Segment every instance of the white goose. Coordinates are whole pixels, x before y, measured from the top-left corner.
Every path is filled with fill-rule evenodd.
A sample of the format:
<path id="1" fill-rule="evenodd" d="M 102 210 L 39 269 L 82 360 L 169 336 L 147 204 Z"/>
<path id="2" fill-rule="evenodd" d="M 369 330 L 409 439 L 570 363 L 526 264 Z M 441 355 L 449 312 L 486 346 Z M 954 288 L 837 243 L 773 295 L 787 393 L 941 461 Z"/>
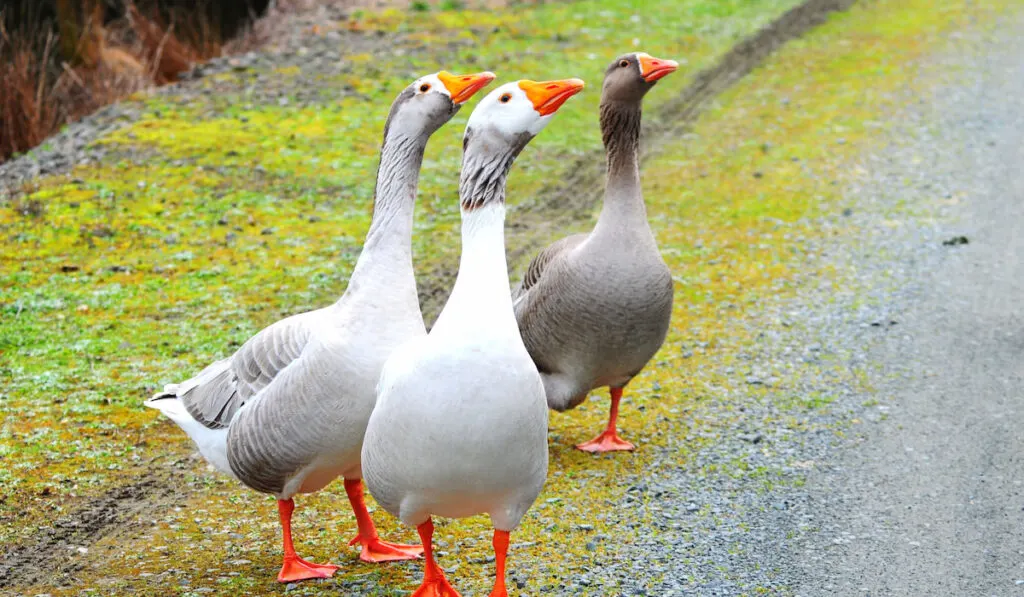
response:
<path id="1" fill-rule="evenodd" d="M 186 382 L 169 385 L 145 405 L 162 410 L 194 440 L 203 456 L 219 470 L 232 475 L 248 486 L 277 497 L 283 534 L 284 558 L 278 580 L 284 582 L 332 576 L 337 566 L 312 564 L 295 555 L 290 526 L 294 494 L 316 492 L 341 475 L 357 521 L 358 534 L 351 544 L 362 544 L 361 559 L 373 562 L 417 558 L 423 547 L 381 542 L 364 503 L 361 479 L 360 452 L 366 425 L 376 401 L 376 384 L 385 361 L 399 344 L 426 334 L 418 302 L 410 251 L 415 196 L 425 147 L 430 135 L 451 118 L 470 97 L 494 78 L 492 73 L 458 76 L 442 72 L 420 78 L 402 91 L 393 104 L 385 125 L 372 222 L 365 243 L 344 295 L 332 306 L 283 319 L 253 336 L 234 355 L 213 364 Z"/>
<path id="2" fill-rule="evenodd" d="M 369 421 L 363 448 L 363 468 L 369 489 L 383 507 L 409 525 L 417 526 L 425 551 L 425 576 L 414 596 L 458 596 L 431 555 L 432 515 L 459 518 L 487 512 L 493 521 L 497 575 L 492 597 L 505 597 L 505 561 L 510 535 L 540 492 L 547 472 L 547 417 L 543 383 L 521 339 L 512 307 L 504 246 L 505 182 L 514 159 L 567 99 L 582 90 L 582 80 L 538 82 L 522 81 L 503 85 L 482 100 L 469 119 L 464 140 L 464 154 L 460 185 L 463 248 L 458 276 L 449 299 L 429 335 L 414 340 L 395 351 L 382 372 L 377 405 Z"/>

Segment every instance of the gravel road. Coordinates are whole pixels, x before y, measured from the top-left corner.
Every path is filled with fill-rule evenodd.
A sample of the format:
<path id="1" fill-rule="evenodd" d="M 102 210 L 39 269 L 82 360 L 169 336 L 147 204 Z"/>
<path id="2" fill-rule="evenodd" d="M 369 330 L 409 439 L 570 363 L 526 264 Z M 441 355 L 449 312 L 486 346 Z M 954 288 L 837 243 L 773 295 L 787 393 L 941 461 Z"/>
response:
<path id="1" fill-rule="evenodd" d="M 620 507 L 623 523 L 643 519 L 653 532 L 619 551 L 617 559 L 585 581 L 622 595 L 909 595 L 1024 595 L 1024 401 L 1024 99 L 1024 23 L 1000 24 L 998 31 L 961 37 L 949 55 L 932 57 L 919 76 L 939 83 L 924 97 L 907 96 L 904 111 L 889 120 L 888 141 L 857 164 L 869 173 L 845 189 L 851 210 L 844 215 L 863 234 L 818 246 L 826 263 L 845 274 L 841 288 L 826 280 L 790 301 L 766 306 L 747 323 L 763 331 L 763 341 L 751 359 L 764 369 L 795 371 L 795 376 L 733 415 L 734 436 L 712 443 L 688 465 L 639 483 Z M 785 411 L 778 406 L 794 391 L 820 394 L 830 406 L 798 428 L 784 425 Z M 726 471 L 739 460 L 761 468 L 765 476 L 708 473 L 717 463 Z M 848 376 L 815 364 L 833 363 Z M 671 462 L 672 445 L 663 454 Z"/>
<path id="2" fill-rule="evenodd" d="M 868 358 L 883 364 L 877 392 L 890 401 L 889 419 L 866 433 L 860 445 L 839 457 L 834 468 L 814 476 L 808 487 L 822 532 L 808 538 L 795 555 L 804 575 L 797 584 L 800 595 L 1024 595 L 1024 400 L 1024 96 L 1024 46 L 1017 27 L 999 40 L 976 62 L 966 64 L 960 84 L 944 90 L 937 105 L 924 113 L 938 125 L 927 135 L 918 135 L 918 153 L 927 157 L 924 171 L 907 172 L 908 160 L 892 159 L 891 178 L 912 176 L 953 190 L 964 198 L 954 211 L 961 221 L 947 243 L 962 235 L 970 245 L 948 245 L 938 252 L 949 254 L 922 267 L 906 264 L 917 293 L 899 309 L 899 331 L 890 335 Z M 884 184 L 876 190 L 895 199 L 900 191 Z"/>

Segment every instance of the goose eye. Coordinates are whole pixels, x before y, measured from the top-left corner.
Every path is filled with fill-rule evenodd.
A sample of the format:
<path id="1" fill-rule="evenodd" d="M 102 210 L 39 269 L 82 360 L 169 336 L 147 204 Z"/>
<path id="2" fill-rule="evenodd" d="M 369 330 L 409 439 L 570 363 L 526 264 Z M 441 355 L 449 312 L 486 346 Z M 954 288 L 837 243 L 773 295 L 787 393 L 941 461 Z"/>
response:
<path id="1" fill-rule="evenodd" d="M 506 93 L 501 96 L 500 95 L 499 101 L 502 103 L 508 103 L 511 99 L 511 94 Z"/>
<path id="2" fill-rule="evenodd" d="M 625 59 L 624 59 L 620 61 L 619 66 L 624 68 L 629 66 L 629 61 Z"/>
<path id="3" fill-rule="evenodd" d="M 428 92 L 431 88 L 431 85 L 428 83 L 424 83 L 419 88 L 420 92 L 424 93 Z"/>

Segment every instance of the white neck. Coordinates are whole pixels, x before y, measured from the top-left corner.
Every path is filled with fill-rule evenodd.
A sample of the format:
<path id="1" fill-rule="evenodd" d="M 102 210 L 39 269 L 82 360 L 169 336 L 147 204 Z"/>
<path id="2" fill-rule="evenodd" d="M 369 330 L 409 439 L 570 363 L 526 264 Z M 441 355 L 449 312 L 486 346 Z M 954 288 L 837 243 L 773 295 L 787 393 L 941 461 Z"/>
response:
<path id="1" fill-rule="evenodd" d="M 495 201 L 487 203 L 471 211 L 462 210 L 462 250 L 458 275 L 450 297 L 432 330 L 443 331 L 455 326 L 483 331 L 497 329 L 518 333 L 510 293 L 504 239 L 505 208 L 503 203 Z"/>

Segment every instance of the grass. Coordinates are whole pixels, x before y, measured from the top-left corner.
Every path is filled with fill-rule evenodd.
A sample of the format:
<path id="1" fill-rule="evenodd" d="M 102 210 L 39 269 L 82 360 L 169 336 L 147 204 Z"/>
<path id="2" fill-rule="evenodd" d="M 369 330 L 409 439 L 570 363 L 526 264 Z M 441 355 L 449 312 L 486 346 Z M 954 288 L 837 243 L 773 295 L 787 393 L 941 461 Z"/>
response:
<path id="1" fill-rule="evenodd" d="M 144 115 L 138 122 L 100 141 L 111 150 L 109 163 L 77 168 L 70 176 L 45 178 L 0 208 L 0 381 L 0 457 L 0 544 L 27 541 L 52 520 L 117 484 L 174 467 L 183 468 L 190 501 L 147 514 L 135 526 L 90 546 L 75 589 L 37 587 L 51 594 L 77 593 L 84 586 L 101 592 L 163 594 L 206 587 L 249 593 L 277 592 L 278 532 L 272 499 L 240 488 L 187 457 L 193 451 L 181 432 L 141 407 L 141 400 L 165 382 L 181 379 L 229 352 L 261 327 L 287 314 L 325 304 L 342 291 L 368 224 L 378 138 L 390 98 L 418 73 L 494 69 L 501 79 L 582 76 L 591 84 L 524 153 L 511 177 L 510 202 L 521 206 L 561 172 L 561 162 L 599 147 L 595 110 L 603 65 L 635 42 L 652 54 L 682 59 L 684 72 L 666 79 L 651 93 L 648 110 L 666 101 L 733 42 L 796 2 L 767 0 L 666 0 L 656 10 L 647 3 L 591 0 L 488 12 L 448 11 L 367 13 L 343 25 L 351 29 L 405 32 L 412 51 L 399 56 L 348 56 L 345 71 L 325 84 L 350 91 L 338 101 L 261 105 L 238 93 L 212 93 L 184 106 L 168 96 L 138 99 Z M 786 49 L 718 100 L 688 136 L 663 142 L 645 166 L 645 194 L 652 223 L 678 284 L 672 330 L 663 351 L 627 391 L 622 433 L 641 447 L 636 454 L 594 459 L 569 448 L 598 430 L 605 414 L 606 396 L 566 415 L 551 415 L 551 479 L 516 538 L 540 543 L 512 552 L 510 567 L 527 575 L 531 591 L 560 585 L 587 566 L 614 563 L 616 541 L 628 541 L 630 513 L 610 509 L 663 446 L 675 449 L 680 466 L 728 422 L 701 409 L 706 400 L 740 401 L 765 395 L 733 377 L 711 372 L 710 363 L 743 367 L 736 355 L 755 340 L 742 318 L 767 297 L 791 294 L 807 276 L 842 273 L 806 271 L 801 239 L 820 237 L 816 218 L 842 203 L 837 181 L 856 174 L 848 161 L 870 146 L 901 88 L 913 81 L 916 60 L 942 46 L 947 32 L 994 18 L 1015 3 L 1001 0 L 969 9 L 954 0 L 862 3 Z M 300 585 L 298 594 L 348 592 L 387 595 L 418 577 L 417 565 L 362 566 L 343 544 L 355 527 L 338 484 L 300 502 L 295 525 L 300 553 L 343 564 L 338 581 Z M 422 174 L 414 250 L 419 271 L 455 261 L 458 212 L 454 194 L 459 138 L 469 109 L 433 138 Z M 441 557 L 459 586 L 481 591 L 489 583 L 489 537 L 485 519 L 438 524 L 439 549 L 460 553 Z M 826 396 L 798 396 L 788 405 L 798 426 L 805 412 L 828 408 Z M 378 512 L 382 535 L 411 541 L 412 533 Z M 723 475 L 755 475 L 774 485 L 774 473 L 739 462 Z M 274 75 L 285 89 L 301 74 L 286 70 Z M 616 536 L 587 551 L 583 546 L 600 532 Z M 208 79 L 200 84 L 215 87 L 231 80 Z M 511 250 L 521 240 L 509 232 Z"/>

